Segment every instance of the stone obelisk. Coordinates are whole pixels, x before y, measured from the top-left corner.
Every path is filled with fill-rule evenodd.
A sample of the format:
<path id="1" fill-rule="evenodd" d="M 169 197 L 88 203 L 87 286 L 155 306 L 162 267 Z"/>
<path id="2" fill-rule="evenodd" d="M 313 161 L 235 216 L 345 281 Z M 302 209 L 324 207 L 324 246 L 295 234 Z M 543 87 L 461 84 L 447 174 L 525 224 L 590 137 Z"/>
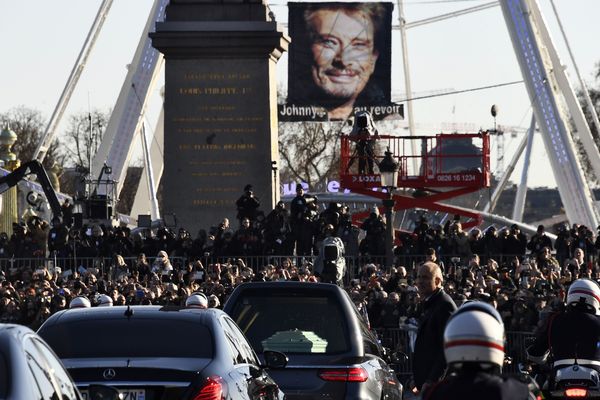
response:
<path id="1" fill-rule="evenodd" d="M 261 203 L 261 209 L 267 213 L 273 208 L 279 194 L 277 169 L 272 167 L 279 161 L 277 122 L 276 63 L 289 44 L 289 39 L 269 14 L 268 6 L 260 1 L 171 0 L 167 7 L 165 21 L 156 23 L 155 32 L 151 33 L 152 45 L 165 55 L 165 75 L 164 170 L 161 183 L 162 187 L 163 213 L 175 213 L 180 225 L 194 233 L 201 228 L 207 229 L 225 217 L 230 218 L 232 228 L 237 228 L 235 202 L 247 184 L 251 184 Z"/>

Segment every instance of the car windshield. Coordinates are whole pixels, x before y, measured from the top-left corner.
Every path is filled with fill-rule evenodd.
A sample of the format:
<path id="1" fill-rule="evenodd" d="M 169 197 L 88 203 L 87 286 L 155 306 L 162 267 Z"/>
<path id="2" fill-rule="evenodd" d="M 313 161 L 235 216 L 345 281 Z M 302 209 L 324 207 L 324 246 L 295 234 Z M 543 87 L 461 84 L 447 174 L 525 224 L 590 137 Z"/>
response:
<path id="1" fill-rule="evenodd" d="M 213 358 L 213 343 L 212 336 L 208 328 L 190 321 L 168 320 L 138 319 L 134 321 L 123 319 L 116 320 L 80 320 L 46 327 L 40 334 L 60 358 L 121 357 L 176 357 Z"/>
<path id="2" fill-rule="evenodd" d="M 345 352 L 349 351 L 349 341 L 344 314 L 334 294 L 320 292 L 297 295 L 289 293 L 270 293 L 249 291 L 243 293 L 238 300 L 231 314 L 233 318 L 240 327 L 257 353 L 261 353 L 265 350 L 274 350 L 286 353 L 307 354 L 332 354 Z"/>

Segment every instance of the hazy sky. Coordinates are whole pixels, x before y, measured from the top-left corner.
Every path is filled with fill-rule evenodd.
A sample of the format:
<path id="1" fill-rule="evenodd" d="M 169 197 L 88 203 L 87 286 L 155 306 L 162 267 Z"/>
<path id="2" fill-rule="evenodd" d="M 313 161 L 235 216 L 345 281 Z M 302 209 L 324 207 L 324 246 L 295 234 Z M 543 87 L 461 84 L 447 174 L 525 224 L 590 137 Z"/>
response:
<path id="1" fill-rule="evenodd" d="M 6 0 L 0 2 L 0 46 L 2 53 L 0 64 L 0 113 L 20 104 L 39 109 L 48 118 L 54 108 L 100 4 L 100 0 Z M 407 35 L 412 86 L 416 96 L 446 89 L 462 90 L 504 83 L 522 79 L 500 7 L 411 29 Z M 152 0 L 115 0 L 94 51 L 76 90 L 66 114 L 94 108 L 109 109 L 114 105 L 152 4 Z M 434 134 L 456 122 L 467 129 L 491 128 L 494 123 L 489 111 L 492 104 L 499 106 L 498 124 L 515 127 L 514 134 L 505 135 L 505 165 L 509 162 L 514 149 L 531 121 L 531 106 L 523 84 L 500 88 L 415 101 L 415 119 L 421 134 Z M 600 86 L 593 78 L 596 63 L 600 61 L 600 47 L 597 43 L 600 33 L 600 24 L 596 22 L 600 12 L 600 0 L 554 0 L 569 41 L 582 74 L 588 85 Z M 490 2 L 475 0 L 453 1 L 435 0 L 405 0 L 405 13 L 408 22 Z M 529 186 L 555 186 L 540 138 L 536 139 Z M 564 64 L 574 80 L 575 75 L 554 16 L 549 0 L 538 0 Z M 404 88 L 399 31 L 393 30 L 393 44 L 392 86 L 396 99 L 403 98 Z M 281 1 L 269 3 L 279 22 L 287 22 L 287 3 Z M 287 56 L 283 56 L 278 68 L 278 78 L 282 85 L 286 83 Z M 156 111 L 147 116 L 148 124 L 154 124 L 158 117 Z M 519 180 L 520 170 L 519 165 L 512 180 Z M 396 6 L 394 24 L 398 24 Z M 497 157 L 493 148 L 492 160 Z"/>

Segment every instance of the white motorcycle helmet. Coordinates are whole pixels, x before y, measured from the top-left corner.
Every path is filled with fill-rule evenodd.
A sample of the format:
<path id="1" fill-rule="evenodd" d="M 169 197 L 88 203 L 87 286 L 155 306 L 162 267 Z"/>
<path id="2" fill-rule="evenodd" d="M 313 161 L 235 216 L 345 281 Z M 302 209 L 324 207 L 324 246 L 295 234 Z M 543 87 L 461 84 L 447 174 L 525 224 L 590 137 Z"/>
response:
<path id="1" fill-rule="evenodd" d="M 204 309 L 208 308 L 208 299 L 206 295 L 204 293 L 200 292 L 196 292 L 196 293 L 191 294 L 186 300 L 185 304 L 186 308 L 200 309 Z"/>
<path id="2" fill-rule="evenodd" d="M 597 315 L 600 315 L 600 286 L 595 282 L 589 279 L 578 279 L 570 285 L 568 292 L 567 299 L 567 305 L 582 304 L 583 303 Z"/>
<path id="3" fill-rule="evenodd" d="M 503 322 L 501 316 L 493 306 L 483 302 L 474 301 L 465 303 L 452 315 L 447 324 L 444 333 L 444 354 L 448 364 L 469 362 L 471 363 L 492 364 L 502 368 L 505 354 L 504 349 L 505 335 Z"/>
<path id="4" fill-rule="evenodd" d="M 91 303 L 89 299 L 83 296 L 78 296 L 74 298 L 73 298 L 70 303 L 69 305 L 69 309 L 82 308 L 87 308 L 91 307 Z"/>
<path id="5" fill-rule="evenodd" d="M 108 307 L 113 306 L 113 302 L 112 298 L 105 294 L 100 294 L 97 298 L 98 307 Z"/>

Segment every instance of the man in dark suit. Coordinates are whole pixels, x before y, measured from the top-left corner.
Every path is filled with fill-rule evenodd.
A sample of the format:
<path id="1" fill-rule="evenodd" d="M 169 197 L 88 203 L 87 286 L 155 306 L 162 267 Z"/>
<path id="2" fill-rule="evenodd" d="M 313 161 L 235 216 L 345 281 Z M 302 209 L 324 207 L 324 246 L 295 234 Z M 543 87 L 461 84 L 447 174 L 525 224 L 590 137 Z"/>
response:
<path id="1" fill-rule="evenodd" d="M 422 391 L 429 385 L 438 381 L 442 376 L 446 367 L 446 361 L 444 356 L 443 337 L 445 326 L 449 318 L 456 309 L 456 305 L 449 295 L 445 293 L 442 287 L 443 279 L 441 269 L 436 263 L 426 262 L 418 267 L 416 283 L 421 301 L 421 314 L 417 336 L 414 349 L 413 368 L 413 378 L 417 390 Z"/>

